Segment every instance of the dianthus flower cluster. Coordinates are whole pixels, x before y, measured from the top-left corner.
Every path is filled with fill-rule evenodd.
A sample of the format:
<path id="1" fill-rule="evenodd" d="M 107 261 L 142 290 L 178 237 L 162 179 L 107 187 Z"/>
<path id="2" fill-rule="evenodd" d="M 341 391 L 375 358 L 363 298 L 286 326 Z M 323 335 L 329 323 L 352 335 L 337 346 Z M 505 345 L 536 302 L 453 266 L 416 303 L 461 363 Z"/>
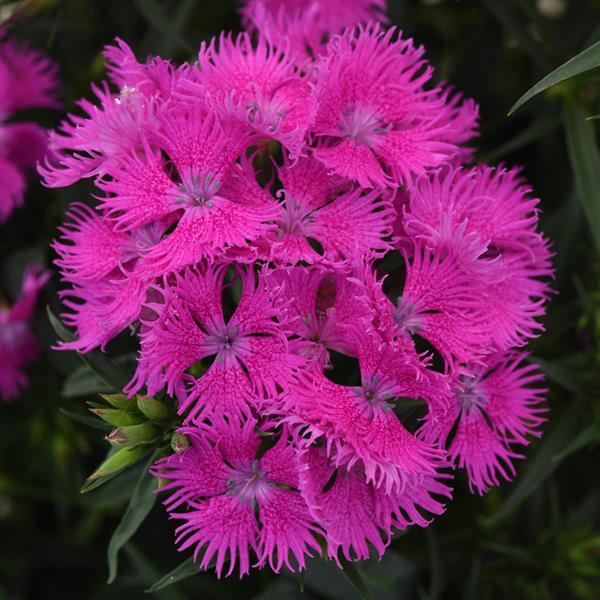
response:
<path id="1" fill-rule="evenodd" d="M 31 320 L 40 290 L 48 280 L 50 273 L 41 271 L 37 266 L 29 266 L 25 273 L 22 284 L 21 295 L 13 305 L 9 307 L 0 299 L 0 397 L 3 401 L 7 402 L 18 397 L 21 389 L 27 387 L 28 381 L 24 369 L 39 356 L 40 349 L 31 329 Z"/>
<path id="2" fill-rule="evenodd" d="M 34 108 L 58 108 L 57 91 L 58 83 L 56 65 L 40 51 L 31 49 L 24 44 L 8 38 L 6 32 L 0 27 L 0 223 L 7 220 L 15 208 L 23 204 L 27 175 L 44 156 L 47 144 L 47 132 L 37 124 L 32 122 L 11 120 L 21 111 Z"/>
<path id="3" fill-rule="evenodd" d="M 55 158 L 40 169 L 48 186 L 65 186 L 91 176 L 99 191 L 94 205 L 74 204 L 55 246 L 63 279 L 64 319 L 78 335 L 62 347 L 84 352 L 105 345 L 126 329 L 139 339 L 137 369 L 125 392 L 153 395 L 163 391 L 177 399 L 187 448 L 160 460 L 152 467 L 169 496 L 164 505 L 179 523 L 175 537 L 180 550 L 191 549 L 202 570 L 214 564 L 217 574 L 248 573 L 251 567 L 304 569 L 307 557 L 325 553 L 337 562 L 383 554 L 394 533 L 414 524 L 426 527 L 451 498 L 452 466 L 465 468 L 471 487 L 481 493 L 514 475 L 513 462 L 545 421 L 543 378 L 521 349 L 539 333 L 552 269 L 548 242 L 538 230 L 538 203 L 516 169 L 465 165 L 474 155 L 468 144 L 477 133 L 478 107 L 444 84 L 435 84 L 422 47 L 376 21 L 384 8 L 382 0 L 348 2 L 252 0 L 242 8 L 248 32 L 221 35 L 201 46 L 196 62 L 177 67 L 157 56 L 141 63 L 121 39 L 105 50 L 110 80 L 94 88 L 96 101 L 81 100 L 84 116 L 71 116 L 51 138 Z M 336 362 L 356 364 L 340 377 Z M 421 416 L 415 427 L 406 417 L 412 410 Z"/>

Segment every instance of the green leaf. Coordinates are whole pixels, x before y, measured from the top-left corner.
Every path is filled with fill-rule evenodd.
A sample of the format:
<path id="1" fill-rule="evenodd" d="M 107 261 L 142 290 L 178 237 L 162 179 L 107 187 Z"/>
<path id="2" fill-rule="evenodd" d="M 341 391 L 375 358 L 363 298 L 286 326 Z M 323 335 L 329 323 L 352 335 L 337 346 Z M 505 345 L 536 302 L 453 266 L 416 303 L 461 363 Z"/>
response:
<path id="1" fill-rule="evenodd" d="M 111 426 L 101 420 L 97 418 L 67 410 L 63 408 L 59 408 L 59 411 L 66 416 L 74 421 L 78 422 L 90 427 L 104 431 L 111 431 Z"/>
<path id="2" fill-rule="evenodd" d="M 582 397 L 586 395 L 585 387 L 581 380 L 581 374 L 578 370 L 569 367 L 556 360 L 554 361 L 543 359 L 537 356 L 530 356 L 529 363 L 537 364 L 548 378 L 576 396 Z"/>
<path id="3" fill-rule="evenodd" d="M 600 423 L 594 422 L 582 431 L 560 452 L 551 459 L 556 462 L 564 460 L 563 459 L 589 444 L 600 441 Z"/>
<path id="4" fill-rule="evenodd" d="M 157 578 L 158 572 L 155 566 L 130 542 L 125 545 L 124 550 L 128 558 L 138 573 L 140 578 L 146 585 Z M 185 600 L 184 596 L 175 589 L 160 591 L 157 596 L 165 600 Z"/>
<path id="5" fill-rule="evenodd" d="M 555 85 L 560 82 L 597 67 L 600 66 L 600 42 L 597 42 L 566 62 L 550 73 L 536 84 L 520 97 L 510 110 L 508 114 L 510 115 L 517 111 L 522 105 L 541 92 Z"/>
<path id="6" fill-rule="evenodd" d="M 107 393 L 116 391 L 113 387 L 108 384 L 93 371 L 87 364 L 83 364 L 69 374 L 65 380 L 61 393 L 64 398 L 72 398 L 99 393 Z"/>
<path id="7" fill-rule="evenodd" d="M 111 360 L 98 350 L 94 350 L 85 354 L 77 353 L 81 360 L 85 363 L 105 382 L 116 390 L 120 390 L 124 388 L 131 378 L 129 374 L 124 371 L 120 368 Z M 47 306 L 47 312 L 50 322 L 56 333 L 62 341 L 69 342 L 74 340 L 75 336 L 68 330 L 64 327 L 60 321 L 54 314 L 49 306 Z"/>
<path id="8" fill-rule="evenodd" d="M 149 593 L 154 593 L 191 576 L 197 575 L 200 572 L 198 567 L 194 562 L 192 556 L 181 563 L 171 571 L 154 583 L 151 587 L 145 591 Z"/>
<path id="9" fill-rule="evenodd" d="M 583 108 L 573 100 L 566 100 L 564 108 L 564 122 L 568 151 L 572 169 L 574 174 L 577 193 L 594 239 L 596 247 L 600 249 L 600 154 L 596 141 L 593 123 L 585 120 L 585 114 Z M 600 41 L 597 46 L 600 50 Z"/>
<path id="10" fill-rule="evenodd" d="M 156 499 L 156 478 L 148 472 L 157 454 L 155 450 L 139 477 L 127 508 L 120 523 L 115 530 L 108 545 L 107 558 L 109 573 L 107 583 L 113 583 L 118 573 L 118 552 L 128 542 L 151 511 Z"/>
<path id="11" fill-rule="evenodd" d="M 428 600 L 435 600 L 441 597 L 441 595 L 443 588 L 443 577 L 441 559 L 441 555 L 438 543 L 432 527 L 428 527 L 425 531 L 429 553 L 429 563 L 431 574 L 430 579 Z"/>
<path id="12" fill-rule="evenodd" d="M 151 449 L 146 446 L 139 446 L 134 448 L 121 448 L 114 451 L 110 452 L 106 459 L 88 479 L 84 485 L 79 489 L 81 494 L 87 493 L 98 487 L 108 481 L 127 468 L 135 464 L 145 456 Z"/>
<path id="13" fill-rule="evenodd" d="M 508 154 L 516 151 L 531 144 L 539 139 L 542 139 L 561 124 L 560 118 L 555 115 L 543 115 L 534 120 L 529 126 L 507 141 L 491 151 L 481 156 L 481 162 L 492 163 Z"/>
<path id="14" fill-rule="evenodd" d="M 588 120 L 600 120 L 600 114 L 596 114 L 596 115 L 589 116 L 585 119 Z"/>
<path id="15" fill-rule="evenodd" d="M 360 572 L 354 563 L 349 561 L 342 557 L 340 561 L 343 569 L 341 572 L 357 592 L 362 600 L 374 600 L 364 581 Z"/>
<path id="16" fill-rule="evenodd" d="M 48 317 L 51 324 L 54 330 L 61 340 L 65 342 L 69 342 L 74 340 L 75 336 L 63 326 L 62 322 L 56 316 L 53 312 L 49 304 L 46 308 Z"/>
<path id="17" fill-rule="evenodd" d="M 574 414 L 570 413 L 559 422 L 555 429 L 548 433 L 539 445 L 537 453 L 529 459 L 525 466 L 525 472 L 516 480 L 516 486 L 491 519 L 492 524 L 496 523 L 518 506 L 534 492 L 554 471 L 561 461 L 552 460 L 570 441 L 579 429 L 579 423 L 577 418 Z"/>
<path id="18" fill-rule="evenodd" d="M 61 395 L 66 398 L 72 398 L 95 394 L 113 394 L 118 390 L 104 381 L 88 364 L 83 364 L 70 373 L 65 380 L 62 390 Z M 134 355 L 130 354 L 125 354 L 111 359 L 121 370 L 131 372 L 135 367 L 136 360 Z"/>

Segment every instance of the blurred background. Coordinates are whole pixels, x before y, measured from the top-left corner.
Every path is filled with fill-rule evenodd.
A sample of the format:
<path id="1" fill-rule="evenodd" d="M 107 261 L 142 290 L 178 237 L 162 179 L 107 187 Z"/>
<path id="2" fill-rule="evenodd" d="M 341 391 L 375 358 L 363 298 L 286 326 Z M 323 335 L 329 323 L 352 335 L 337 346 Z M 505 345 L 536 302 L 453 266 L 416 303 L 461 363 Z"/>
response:
<path id="1" fill-rule="evenodd" d="M 455 498 L 445 514 L 426 530 L 414 527 L 394 541 L 384 559 L 360 565 L 364 580 L 375 600 L 600 598 L 600 447 L 600 255 L 581 207 L 584 198 L 599 204 L 600 176 L 597 122 L 583 117 L 600 113 L 600 69 L 551 88 L 508 118 L 509 107 L 531 86 L 558 65 L 600 39 L 600 0 L 388 0 L 390 21 L 425 46 L 438 80 L 446 80 L 481 104 L 481 132 L 477 154 L 479 162 L 519 164 L 542 202 L 542 227 L 554 243 L 557 291 L 545 321 L 546 333 L 529 347 L 548 377 L 550 418 L 542 439 L 531 444 L 514 480 L 482 497 L 470 494 L 463 476 L 456 478 Z M 51 351 L 56 338 L 45 313 L 46 303 L 59 310 L 56 292 L 60 284 L 55 275 L 44 291 L 35 320 L 35 330 L 44 347 L 43 357 L 29 369 L 31 384 L 19 401 L 0 406 L 0 599 L 51 599 L 153 598 L 143 591 L 182 561 L 173 544 L 173 527 L 158 503 L 123 552 L 119 577 L 107 587 L 106 546 L 130 496 L 140 468 L 128 471 L 94 492 L 80 495 L 81 484 L 106 453 L 102 433 L 70 418 L 58 409 L 84 414 L 84 401 L 99 389 L 99 381 L 75 354 Z M 12 35 L 48 52 L 59 65 L 64 111 L 74 111 L 77 98 L 91 96 L 89 83 L 105 77 L 100 50 L 117 36 L 126 40 L 141 60 L 153 53 L 179 62 L 193 58 L 201 42 L 222 30 L 240 30 L 235 0 L 34 0 L 0 4 L 0 16 Z M 32 261 L 50 266 L 54 257 L 48 247 L 70 201 L 90 201 L 91 187 L 83 183 L 65 190 L 50 190 L 33 181 L 28 188 L 26 204 L 0 227 L 0 295 L 10 303 L 17 296 L 24 266 Z M 240 581 L 234 577 L 218 582 L 213 574 L 196 574 L 153 594 L 159 598 L 320 599 L 347 600 L 357 595 L 333 565 L 313 560 L 305 576 L 259 572 Z M 48 127 L 57 126 L 64 112 L 47 110 L 24 114 Z M 575 132 L 569 110 L 583 116 Z"/>

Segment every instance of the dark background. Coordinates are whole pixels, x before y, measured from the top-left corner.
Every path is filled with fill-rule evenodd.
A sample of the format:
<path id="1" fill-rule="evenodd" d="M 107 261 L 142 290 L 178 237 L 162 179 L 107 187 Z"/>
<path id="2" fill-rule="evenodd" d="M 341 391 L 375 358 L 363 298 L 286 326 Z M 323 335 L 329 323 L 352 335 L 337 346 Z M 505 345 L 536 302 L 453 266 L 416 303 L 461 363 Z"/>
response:
<path id="1" fill-rule="evenodd" d="M 566 148 L 563 112 L 565 102 L 576 102 L 587 115 L 600 113 L 600 72 L 593 71 L 533 100 L 511 118 L 506 113 L 519 96 L 552 69 L 600 38 L 600 3 L 596 0 L 565 0 L 563 14 L 551 17 L 541 11 L 551 3 L 522 0 L 442 1 L 390 0 L 390 21 L 425 46 L 438 78 L 447 80 L 480 103 L 482 119 L 477 159 L 492 163 L 520 164 L 542 202 L 544 231 L 553 239 L 557 267 L 556 294 L 545 322 L 547 333 L 530 347 L 548 375 L 550 418 L 543 439 L 531 444 L 514 480 L 482 497 L 469 494 L 464 476 L 457 475 L 455 496 L 446 513 L 427 529 L 412 528 L 395 540 L 383 560 L 362 564 L 361 571 L 376 600 L 432 598 L 497 599 L 600 598 L 599 468 L 600 410 L 600 259 L 593 245 L 574 184 L 574 168 Z M 101 433 L 68 419 L 58 408 L 82 412 L 85 398 L 80 393 L 90 378 L 75 355 L 50 351 L 55 339 L 44 312 L 44 303 L 57 307 L 55 276 L 41 300 L 34 327 L 46 348 L 42 359 L 30 369 L 32 385 L 18 402 L 0 406 L 0 599 L 49 599 L 152 598 L 143 590 L 182 561 L 173 544 L 173 529 L 159 503 L 122 553 L 119 578 L 106 588 L 106 546 L 131 493 L 137 472 L 127 472 L 96 491 L 81 496 L 78 488 L 106 452 Z M 117 35 L 128 42 L 141 60 L 149 53 L 182 61 L 193 57 L 201 41 L 224 29 L 240 29 L 234 1 L 178 0 L 39 0 L 22 4 L 26 9 L 10 25 L 11 34 L 47 51 L 59 64 L 65 110 L 73 111 L 76 98 L 90 95 L 89 83 L 105 76 L 100 50 Z M 48 190 L 32 181 L 25 206 L 0 228 L 0 294 L 11 301 L 16 295 L 24 265 L 31 259 L 50 264 L 53 257 L 48 247 L 69 201 L 89 201 L 91 188 L 86 182 L 65 190 Z M 258 572 L 240 582 L 234 577 L 218 582 L 213 574 L 199 574 L 156 595 L 162 598 L 351 599 L 355 593 L 333 565 L 314 560 L 305 576 L 303 594 L 298 575 Z M 35 111 L 21 115 L 55 127 L 62 115 L 57 111 Z"/>

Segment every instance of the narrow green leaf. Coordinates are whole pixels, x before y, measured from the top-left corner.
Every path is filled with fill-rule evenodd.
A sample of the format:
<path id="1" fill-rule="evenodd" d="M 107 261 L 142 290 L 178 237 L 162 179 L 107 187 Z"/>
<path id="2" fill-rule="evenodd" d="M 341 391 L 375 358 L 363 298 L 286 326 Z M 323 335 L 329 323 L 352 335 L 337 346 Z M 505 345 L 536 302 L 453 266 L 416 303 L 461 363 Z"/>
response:
<path id="1" fill-rule="evenodd" d="M 596 141 L 593 123 L 585 120 L 585 114 L 583 108 L 573 100 L 566 100 L 564 108 L 564 122 L 568 153 L 575 179 L 576 190 L 596 245 L 600 250 L 600 153 Z M 600 53 L 600 41 L 598 47 Z"/>
<path id="2" fill-rule="evenodd" d="M 529 360 L 532 363 L 537 364 L 548 378 L 576 396 L 583 396 L 586 394 L 585 387 L 582 382 L 581 378 L 581 374 L 578 370 L 569 367 L 556 360 L 553 361 L 544 359 L 537 356 L 531 356 Z"/>
<path id="3" fill-rule="evenodd" d="M 553 457 L 567 445 L 579 429 L 578 418 L 573 414 L 568 414 L 558 423 L 557 427 L 542 440 L 535 455 L 529 459 L 525 466 L 525 470 L 516 481 L 516 486 L 491 519 L 491 523 L 496 523 L 518 506 L 534 492 L 544 480 L 550 476 L 558 466 L 561 461 L 554 461 Z"/>
<path id="4" fill-rule="evenodd" d="M 529 126 L 507 141 L 481 157 L 481 162 L 492 163 L 509 154 L 529 145 L 538 140 L 543 138 L 561 124 L 560 118 L 555 115 L 543 115 L 533 121 Z"/>
<path id="5" fill-rule="evenodd" d="M 61 394 L 63 398 L 72 398 L 99 393 L 108 393 L 117 391 L 96 374 L 87 364 L 83 364 L 68 375 L 64 382 Z"/>
<path id="6" fill-rule="evenodd" d="M 556 462 L 561 461 L 570 455 L 589 444 L 600 441 L 600 423 L 593 423 L 582 431 L 560 452 L 551 459 Z"/>
<path id="7" fill-rule="evenodd" d="M 197 575 L 200 572 L 198 567 L 194 562 L 192 556 L 181 563 L 171 571 L 154 583 L 151 587 L 145 591 L 149 593 L 154 593 L 191 576 Z"/>
<path id="8" fill-rule="evenodd" d="M 600 42 L 597 42 L 572 58 L 547 75 L 520 97 L 510 110 L 508 114 L 512 114 L 532 98 L 541 92 L 555 85 L 560 82 L 597 67 L 600 66 Z"/>
<path id="9" fill-rule="evenodd" d="M 65 342 L 69 342 L 74 340 L 75 336 L 63 326 L 62 322 L 58 318 L 53 312 L 49 304 L 46 308 L 48 317 L 51 324 L 54 330 L 61 340 Z"/>
<path id="10" fill-rule="evenodd" d="M 81 360 L 85 363 L 104 381 L 116 390 L 120 390 L 124 388 L 131 378 L 129 374 L 124 371 L 101 352 L 96 349 L 85 354 L 77 353 Z M 63 341 L 68 342 L 75 339 L 74 335 L 64 327 L 58 318 L 54 314 L 49 306 L 47 306 L 47 312 L 49 320 L 59 338 Z"/>
<path id="11" fill-rule="evenodd" d="M 435 534 L 432 527 L 429 527 L 425 530 L 425 534 L 429 551 L 429 559 L 431 576 L 430 577 L 428 600 L 435 600 L 441 597 L 441 593 L 443 588 L 443 577 L 441 559 L 441 555 Z"/>
<path id="12" fill-rule="evenodd" d="M 342 557 L 340 561 L 343 569 L 341 572 L 357 592 L 362 600 L 374 600 L 363 579 L 361 574 L 355 564 Z"/>
<path id="13" fill-rule="evenodd" d="M 586 118 L 586 120 L 600 120 L 600 114 L 595 114 L 597 115 L 593 115 Z"/>
<path id="14" fill-rule="evenodd" d="M 146 585 L 155 580 L 158 576 L 158 569 L 130 542 L 124 546 L 124 551 L 134 567 L 142 581 Z M 186 600 L 180 592 L 174 589 L 160 591 L 157 596 L 164 600 Z"/>
<path id="15" fill-rule="evenodd" d="M 66 416 L 74 421 L 78 422 L 90 427 L 104 431 L 111 431 L 111 426 L 101 420 L 97 418 L 67 410 L 63 408 L 59 408 L 59 411 Z"/>
<path id="16" fill-rule="evenodd" d="M 108 545 L 107 558 L 109 573 L 107 583 L 113 583 L 118 573 L 118 552 L 128 542 L 151 511 L 156 499 L 156 478 L 148 472 L 157 454 L 155 450 L 139 477 L 127 508 L 120 523 L 115 530 Z"/>
<path id="17" fill-rule="evenodd" d="M 102 485 L 126 469 L 140 461 L 152 449 L 146 446 L 140 446 L 135 448 L 121 448 L 108 454 L 107 458 L 89 478 L 80 489 L 81 494 L 87 493 Z"/>

